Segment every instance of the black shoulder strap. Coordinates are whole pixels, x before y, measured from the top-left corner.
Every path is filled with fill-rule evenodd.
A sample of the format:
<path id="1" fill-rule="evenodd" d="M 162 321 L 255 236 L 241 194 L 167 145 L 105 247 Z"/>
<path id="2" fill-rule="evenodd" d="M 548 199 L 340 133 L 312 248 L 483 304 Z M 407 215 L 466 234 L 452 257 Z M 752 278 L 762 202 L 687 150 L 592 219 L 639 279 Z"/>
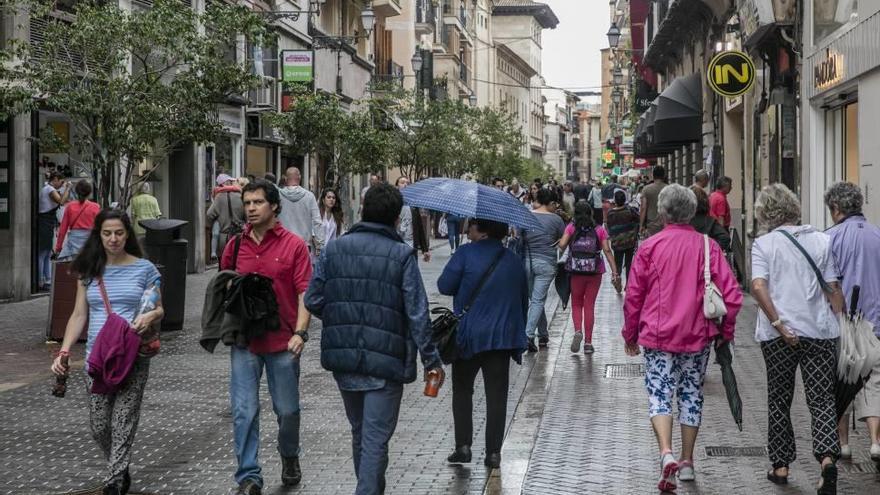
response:
<path id="1" fill-rule="evenodd" d="M 483 287 L 494 271 L 501 258 L 504 256 L 506 249 L 502 247 L 490 266 L 484 274 L 471 294 L 468 302 L 463 309 L 462 316 L 467 312 L 476 300 Z"/>
<path id="2" fill-rule="evenodd" d="M 237 261 L 239 253 L 241 241 L 242 234 L 238 234 L 235 238 L 234 251 L 233 253 L 232 268 L 233 271 L 237 271 Z"/>
<path id="3" fill-rule="evenodd" d="M 795 237 L 788 232 L 780 229 L 779 231 L 792 242 L 795 246 L 804 256 L 817 277 L 820 286 L 823 291 L 831 294 L 832 290 L 825 280 L 823 275 L 808 252 L 803 247 L 795 238 Z"/>

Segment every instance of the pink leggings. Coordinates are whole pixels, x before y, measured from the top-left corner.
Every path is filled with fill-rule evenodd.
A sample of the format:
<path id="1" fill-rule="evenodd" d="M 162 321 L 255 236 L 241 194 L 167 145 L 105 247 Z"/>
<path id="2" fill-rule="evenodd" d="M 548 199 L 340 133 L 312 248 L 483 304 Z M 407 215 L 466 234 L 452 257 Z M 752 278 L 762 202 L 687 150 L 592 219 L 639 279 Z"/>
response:
<path id="1" fill-rule="evenodd" d="M 591 343 L 594 324 L 594 308 L 602 280 L 602 274 L 590 275 L 578 275 L 572 274 L 570 283 L 571 287 L 571 296 L 572 314 L 575 332 L 585 332 L 584 337 L 586 343 Z"/>

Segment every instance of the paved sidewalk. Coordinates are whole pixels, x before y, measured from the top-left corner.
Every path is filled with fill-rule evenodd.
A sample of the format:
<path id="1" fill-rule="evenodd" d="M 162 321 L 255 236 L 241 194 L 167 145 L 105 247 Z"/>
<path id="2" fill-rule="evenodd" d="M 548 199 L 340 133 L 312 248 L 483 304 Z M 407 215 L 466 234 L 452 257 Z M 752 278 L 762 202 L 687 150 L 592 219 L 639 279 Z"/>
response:
<path id="1" fill-rule="evenodd" d="M 630 358 L 625 355 L 620 330 L 622 326 L 621 297 L 617 296 L 607 278 L 599 296 L 594 342 L 597 352 L 592 356 L 571 353 L 568 349 L 573 330 L 569 319 L 564 326 L 560 352 L 546 399 L 522 494 L 620 494 L 655 493 L 659 472 L 659 456 L 647 412 L 647 400 L 642 372 L 632 378 L 614 378 L 607 375 L 609 368 L 621 365 L 638 368 L 643 357 Z M 818 479 L 818 466 L 811 456 L 810 423 L 799 378 L 792 412 L 800 457 L 792 467 L 789 487 L 781 490 L 765 479 L 765 472 L 770 466 L 764 450 L 766 443 L 766 378 L 761 352 L 753 337 L 757 307 L 749 297 L 738 320 L 735 356 L 735 369 L 744 406 L 744 431 L 739 433 L 730 413 L 721 381 L 720 367 L 712 359 L 706 381 L 704 416 L 695 454 L 697 482 L 680 485 L 679 494 L 814 493 Z M 866 427 L 860 423 L 858 432 L 850 434 L 854 457 L 852 462 L 841 461 L 839 491 L 843 494 L 880 494 L 880 476 L 868 456 Z M 680 445 L 677 426 L 673 445 Z"/>

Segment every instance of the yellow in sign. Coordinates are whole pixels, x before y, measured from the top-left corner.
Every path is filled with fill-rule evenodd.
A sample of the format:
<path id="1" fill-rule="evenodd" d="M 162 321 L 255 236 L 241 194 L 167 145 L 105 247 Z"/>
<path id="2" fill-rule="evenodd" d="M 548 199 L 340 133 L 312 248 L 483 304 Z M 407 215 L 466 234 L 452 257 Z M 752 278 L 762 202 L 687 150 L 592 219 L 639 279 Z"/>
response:
<path id="1" fill-rule="evenodd" d="M 740 96 L 750 90 L 755 80 L 755 69 L 754 64 L 747 54 L 739 51 L 725 51 L 717 54 L 709 64 L 707 77 L 710 87 L 717 93 L 723 96 L 730 97 Z"/>
<path id="2" fill-rule="evenodd" d="M 603 153 L 602 157 L 605 163 L 609 164 L 613 162 L 615 158 L 615 153 L 611 150 L 607 150 Z"/>

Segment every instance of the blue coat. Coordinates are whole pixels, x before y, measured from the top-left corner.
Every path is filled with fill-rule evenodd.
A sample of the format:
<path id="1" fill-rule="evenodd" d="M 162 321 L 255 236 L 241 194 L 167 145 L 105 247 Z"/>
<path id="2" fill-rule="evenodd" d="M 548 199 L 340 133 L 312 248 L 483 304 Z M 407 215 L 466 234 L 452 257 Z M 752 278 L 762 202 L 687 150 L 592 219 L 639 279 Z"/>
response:
<path id="1" fill-rule="evenodd" d="M 324 323 L 321 338 L 321 364 L 325 369 L 338 373 L 353 373 L 403 383 L 413 382 L 416 377 L 416 351 L 420 351 L 423 362 L 429 369 L 440 365 L 439 357 L 431 340 L 427 299 L 414 250 L 403 242 L 392 227 L 363 221 L 351 228 L 348 233 L 326 246 L 321 255 L 305 298 L 305 306 Z"/>
<path id="2" fill-rule="evenodd" d="M 480 352 L 496 350 L 509 350 L 516 361 L 521 363 L 521 354 L 528 347 L 525 329 L 529 298 L 526 274 L 520 257 L 504 247 L 499 240 L 484 240 L 463 245 L 452 257 L 438 280 L 438 288 L 441 294 L 454 296 L 454 313 L 460 314 L 479 281 L 499 252 L 503 254 L 491 277 L 487 280 L 470 310 L 460 321 L 457 338 L 460 359 L 467 359 Z"/>

